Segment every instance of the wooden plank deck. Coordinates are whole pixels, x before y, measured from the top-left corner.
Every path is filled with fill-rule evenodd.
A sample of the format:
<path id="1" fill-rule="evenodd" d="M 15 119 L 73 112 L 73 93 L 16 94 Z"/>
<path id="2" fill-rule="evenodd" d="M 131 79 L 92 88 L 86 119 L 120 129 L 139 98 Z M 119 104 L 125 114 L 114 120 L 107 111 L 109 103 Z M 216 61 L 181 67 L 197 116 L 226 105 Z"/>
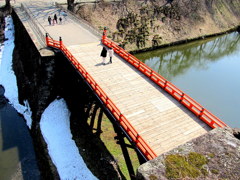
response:
<path id="1" fill-rule="evenodd" d="M 67 47 L 69 50 L 89 73 L 106 93 L 111 100 L 112 100 L 133 126 L 154 151 L 158 155 L 168 151 L 190 140 L 206 133 L 211 130 L 205 123 L 201 121 L 187 109 L 167 93 L 151 81 L 141 73 L 116 55 L 113 58 L 113 63 L 111 64 L 103 65 L 100 55 L 102 48 L 100 42 L 86 44 L 69 46 Z"/>

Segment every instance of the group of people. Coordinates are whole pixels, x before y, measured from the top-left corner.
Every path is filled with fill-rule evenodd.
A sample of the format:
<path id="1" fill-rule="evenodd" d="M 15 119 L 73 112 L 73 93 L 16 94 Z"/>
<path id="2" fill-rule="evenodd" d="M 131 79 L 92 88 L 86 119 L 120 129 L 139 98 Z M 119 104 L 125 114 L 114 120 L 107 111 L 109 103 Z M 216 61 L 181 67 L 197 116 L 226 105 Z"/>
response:
<path id="1" fill-rule="evenodd" d="M 106 62 L 107 52 L 109 54 L 110 60 L 109 58 L 109 63 L 112 63 L 113 52 L 114 52 L 112 48 L 109 48 L 107 51 L 106 47 L 103 47 L 103 48 L 100 55 L 101 56 L 103 61 L 102 64 L 105 65 L 106 65 L 106 64 L 105 60 Z"/>
<path id="2" fill-rule="evenodd" d="M 48 17 L 49 26 L 50 25 L 58 24 L 58 19 L 56 14 L 54 14 L 53 20 L 49 15 Z M 59 23 L 62 24 L 62 19 L 63 18 L 59 17 Z"/>

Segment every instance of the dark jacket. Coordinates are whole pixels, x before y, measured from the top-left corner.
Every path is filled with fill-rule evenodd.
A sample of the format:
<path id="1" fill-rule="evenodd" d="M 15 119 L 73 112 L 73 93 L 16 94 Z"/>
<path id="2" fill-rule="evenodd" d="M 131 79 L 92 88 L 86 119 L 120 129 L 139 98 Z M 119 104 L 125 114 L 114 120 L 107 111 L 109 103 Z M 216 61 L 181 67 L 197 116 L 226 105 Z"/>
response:
<path id="1" fill-rule="evenodd" d="M 100 56 L 105 57 L 107 56 L 107 50 L 104 46 L 101 52 Z"/>

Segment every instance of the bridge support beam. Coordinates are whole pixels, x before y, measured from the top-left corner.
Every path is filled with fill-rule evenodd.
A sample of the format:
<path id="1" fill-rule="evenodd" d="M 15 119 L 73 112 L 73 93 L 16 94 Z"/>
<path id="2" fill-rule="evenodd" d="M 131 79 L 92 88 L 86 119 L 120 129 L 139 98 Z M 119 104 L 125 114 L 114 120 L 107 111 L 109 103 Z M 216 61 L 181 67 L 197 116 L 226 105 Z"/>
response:
<path id="1" fill-rule="evenodd" d="M 86 123 L 90 115 L 90 112 L 94 103 L 91 99 L 87 106 L 87 110 L 85 112 L 85 121 Z"/>
<path id="2" fill-rule="evenodd" d="M 96 133 L 99 137 L 102 132 L 101 127 L 102 122 L 103 112 L 104 112 L 102 108 L 101 108 L 99 113 L 97 125 L 97 132 Z"/>
<path id="3" fill-rule="evenodd" d="M 96 116 L 97 111 L 99 107 L 98 104 L 95 104 L 93 111 L 91 115 L 90 125 L 89 125 L 92 130 L 94 126 L 94 123 Z"/>
<path id="4" fill-rule="evenodd" d="M 124 158 L 128 169 L 129 175 L 132 180 L 135 179 L 135 173 L 133 167 L 132 162 L 129 155 L 128 151 L 127 146 L 124 140 L 124 136 L 123 132 L 118 128 L 120 127 L 117 127 L 115 123 L 113 123 L 114 131 L 116 132 L 117 136 L 117 138 L 121 147 L 123 155 L 124 155 Z"/>
<path id="5" fill-rule="evenodd" d="M 146 158 L 145 160 L 142 155 L 135 149 L 136 153 L 137 154 L 140 165 L 145 163 L 146 162 Z"/>

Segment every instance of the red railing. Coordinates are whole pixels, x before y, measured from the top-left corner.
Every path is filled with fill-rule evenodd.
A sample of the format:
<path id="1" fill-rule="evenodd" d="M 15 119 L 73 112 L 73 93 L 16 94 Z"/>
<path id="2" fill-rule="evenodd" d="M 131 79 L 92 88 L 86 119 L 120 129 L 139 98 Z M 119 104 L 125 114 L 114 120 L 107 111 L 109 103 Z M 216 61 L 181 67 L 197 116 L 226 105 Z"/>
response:
<path id="1" fill-rule="evenodd" d="M 47 36 L 46 37 L 46 42 L 47 46 L 53 47 L 61 50 L 65 55 L 72 63 L 86 80 L 92 88 L 108 109 L 117 120 L 121 126 L 125 131 L 137 147 L 145 157 L 146 159 L 150 160 L 158 156 L 154 153 L 154 152 L 139 134 L 126 118 L 107 95 L 95 81 L 92 77 L 82 66 L 66 47 L 65 47 L 60 38 L 60 42 L 52 39 Z"/>
<path id="2" fill-rule="evenodd" d="M 223 127 L 228 126 L 227 125 L 214 115 L 212 113 L 205 109 L 202 106 L 189 96 L 183 92 L 170 82 L 168 81 L 163 77 L 154 71 L 149 67 L 145 64 L 119 46 L 117 44 L 106 37 L 106 30 L 104 30 L 102 38 L 102 43 L 108 47 L 109 47 L 113 48 L 114 52 L 118 54 L 121 57 L 132 65 L 148 77 L 154 82 L 166 91 L 182 104 L 186 107 L 207 124 L 212 128 L 221 127 Z"/>

